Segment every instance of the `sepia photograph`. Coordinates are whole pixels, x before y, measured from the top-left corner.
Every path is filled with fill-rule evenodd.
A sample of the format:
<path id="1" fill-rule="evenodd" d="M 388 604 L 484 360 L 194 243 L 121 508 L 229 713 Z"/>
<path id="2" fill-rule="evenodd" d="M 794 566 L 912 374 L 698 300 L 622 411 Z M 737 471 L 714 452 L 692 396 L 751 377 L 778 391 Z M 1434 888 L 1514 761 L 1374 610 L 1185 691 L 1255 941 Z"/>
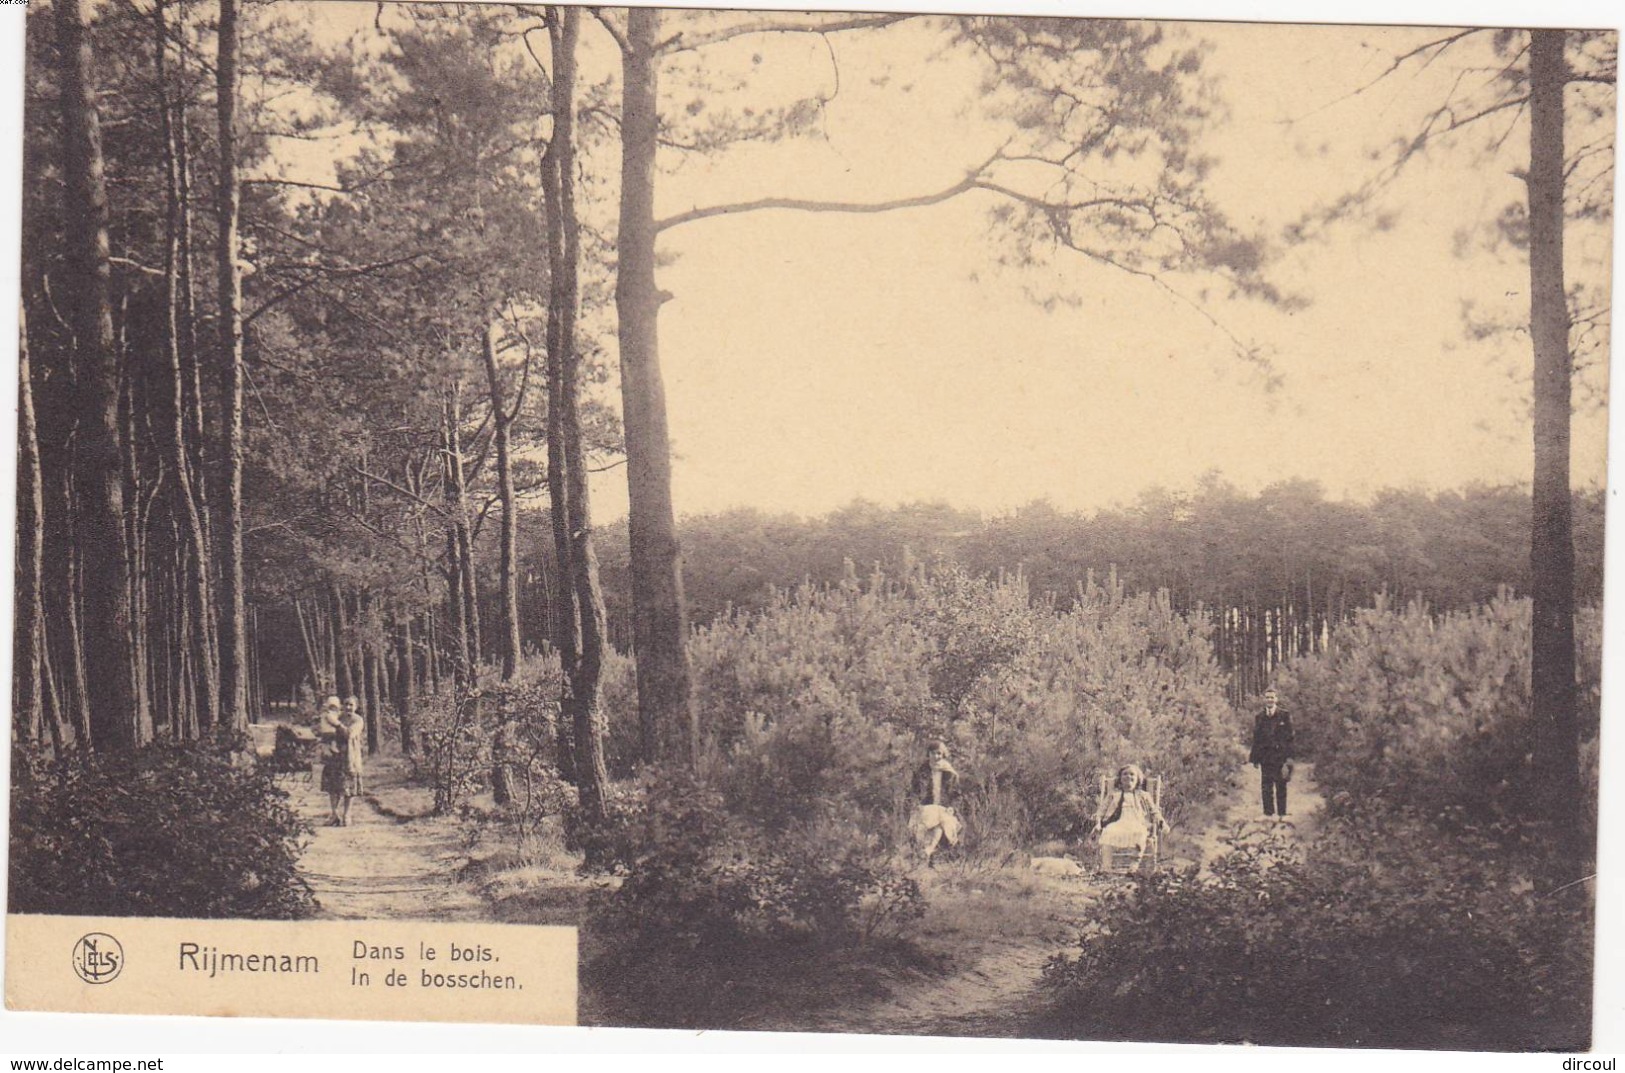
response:
<path id="1" fill-rule="evenodd" d="M 803 12 L 337 0 L 34 0 L 18 12 L 21 196 L 4 992 L 12 1010 L 383 1019 L 761 1032 L 1498 1052 L 1590 1051 L 1594 1032 L 1618 29 L 1603 27 L 1361 25 L 913 12 Z"/>

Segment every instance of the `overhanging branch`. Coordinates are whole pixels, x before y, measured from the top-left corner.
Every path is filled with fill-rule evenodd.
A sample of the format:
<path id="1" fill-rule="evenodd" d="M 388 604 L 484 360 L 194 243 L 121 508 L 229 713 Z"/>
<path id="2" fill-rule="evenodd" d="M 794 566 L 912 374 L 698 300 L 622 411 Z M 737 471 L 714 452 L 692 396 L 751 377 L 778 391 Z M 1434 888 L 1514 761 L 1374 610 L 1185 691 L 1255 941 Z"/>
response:
<path id="1" fill-rule="evenodd" d="M 772 210 L 825 213 L 873 214 L 936 205 L 982 186 L 986 170 L 1000 155 L 996 153 L 951 186 L 929 194 L 877 202 L 824 201 L 813 199 L 774 197 L 694 209 L 657 221 L 656 228 L 660 232 L 694 221 L 755 211 Z"/>
<path id="2" fill-rule="evenodd" d="M 689 51 L 746 36 L 775 33 L 804 33 L 823 34 L 884 27 L 918 16 L 912 13 L 860 14 L 825 22 L 789 21 L 769 16 L 753 21 L 702 33 L 691 34 L 681 30 L 655 47 L 658 53 Z"/>
<path id="3" fill-rule="evenodd" d="M 352 466 L 353 471 L 365 479 L 371 480 L 388 488 L 443 517 L 449 517 L 447 510 L 442 506 L 427 499 L 407 488 L 381 475 L 373 473 L 359 466 Z"/>
<path id="4" fill-rule="evenodd" d="M 623 54 L 630 51 L 630 45 L 625 33 L 615 26 L 603 9 L 598 7 L 593 7 L 588 9 L 593 16 L 613 39 Z"/>

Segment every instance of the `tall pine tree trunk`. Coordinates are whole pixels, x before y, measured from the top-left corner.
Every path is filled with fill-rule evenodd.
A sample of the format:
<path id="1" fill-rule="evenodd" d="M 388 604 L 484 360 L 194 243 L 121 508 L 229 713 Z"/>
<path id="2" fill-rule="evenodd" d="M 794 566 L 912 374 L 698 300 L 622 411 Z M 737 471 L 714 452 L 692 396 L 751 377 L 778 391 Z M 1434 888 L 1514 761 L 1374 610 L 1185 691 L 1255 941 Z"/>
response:
<path id="1" fill-rule="evenodd" d="M 413 724 L 416 690 L 415 661 L 412 630 L 412 616 L 406 612 L 401 612 L 397 637 L 395 705 L 398 720 L 400 749 L 403 756 L 411 756 L 414 746 Z"/>
<path id="2" fill-rule="evenodd" d="M 572 556 L 568 510 L 569 488 L 561 401 L 564 391 L 566 337 L 574 306 L 565 307 L 569 290 L 566 278 L 570 271 L 567 260 L 561 190 L 561 154 L 567 152 L 561 126 L 569 121 L 560 117 L 561 78 L 573 74 L 574 56 L 564 55 L 560 7 L 548 8 L 549 32 L 554 53 L 553 133 L 543 160 L 542 175 L 550 273 L 549 313 L 546 328 L 548 407 L 546 434 L 550 525 L 555 563 L 548 586 L 550 639 L 560 659 L 562 676 L 560 710 L 555 739 L 557 763 L 562 777 L 576 783 L 575 723 L 571 698 L 580 650 L 580 623 L 570 564 Z"/>
<path id="3" fill-rule="evenodd" d="M 626 46 L 623 50 L 622 173 L 616 292 L 626 454 L 628 461 L 630 551 L 639 714 L 645 760 L 668 759 L 692 766 L 697 756 L 697 723 L 686 644 L 687 623 L 671 489 L 670 449 L 665 398 L 658 353 L 658 314 L 662 299 L 656 287 L 654 192 L 659 119 L 657 106 L 659 10 L 634 7 L 627 12 Z"/>
<path id="4" fill-rule="evenodd" d="M 65 289 L 74 333 L 79 427 L 77 489 L 84 499 L 76 505 L 75 524 L 85 603 L 84 632 L 85 680 L 91 747 L 104 750 L 129 749 L 137 744 L 144 714 L 137 710 L 138 692 L 130 597 L 130 573 L 122 526 L 125 509 L 119 425 L 119 379 L 111 310 L 108 215 L 98 112 L 91 75 L 95 65 L 81 0 L 56 0 L 54 6 L 60 58 L 59 74 L 62 121 L 65 241 L 69 285 Z"/>
<path id="5" fill-rule="evenodd" d="M 295 597 L 293 604 L 295 618 L 298 625 L 307 667 L 313 690 L 318 693 L 325 693 L 324 682 L 325 678 L 315 639 L 312 630 L 312 625 L 305 614 L 303 602 Z"/>
<path id="6" fill-rule="evenodd" d="M 46 507 L 46 546 L 53 550 L 45 562 L 48 597 L 46 612 L 47 661 L 60 668 L 61 686 L 59 693 L 64 712 L 63 719 L 73 726 L 77 746 L 88 749 L 91 741 L 90 698 L 85 678 L 86 668 L 79 598 L 77 534 L 74 522 L 76 503 L 72 475 L 72 455 L 63 449 L 64 458 L 51 485 L 52 496 Z M 58 646 L 58 656 L 52 656 L 48 648 L 53 643 Z"/>
<path id="7" fill-rule="evenodd" d="M 121 334 L 119 365 L 124 374 L 122 378 L 121 453 L 123 460 L 124 499 L 126 507 L 125 543 L 129 565 L 131 621 L 131 640 L 135 670 L 135 707 L 138 717 L 136 732 L 137 745 L 152 739 L 153 733 L 149 687 L 150 668 L 147 624 L 150 620 L 148 597 L 150 583 L 148 533 L 152 496 L 145 492 L 139 446 L 146 436 L 138 426 L 144 406 L 138 395 L 137 373 Z M 120 320 L 127 324 L 127 308 Z"/>
<path id="8" fill-rule="evenodd" d="M 237 0 L 220 0 L 217 69 L 217 96 L 219 167 L 217 182 L 217 263 L 219 298 L 218 322 L 222 388 L 222 429 L 220 517 L 217 522 L 220 565 L 219 578 L 220 715 L 223 726 L 238 730 L 247 726 L 247 642 L 242 535 L 242 479 L 244 455 L 244 387 L 241 271 L 238 263 L 239 185 L 235 117 L 239 87 Z"/>
<path id="9" fill-rule="evenodd" d="M 195 691 L 199 720 L 205 725 L 214 725 L 220 694 L 219 670 L 210 634 L 204 625 L 209 620 L 212 595 L 208 583 L 209 546 L 199 509 L 199 499 L 194 483 L 191 453 L 187 444 L 187 406 L 186 373 L 182 361 L 183 312 L 182 273 L 184 224 L 182 163 L 167 87 L 167 25 L 165 0 L 156 0 L 153 13 L 155 32 L 154 53 L 166 171 L 163 355 L 168 373 L 167 462 L 174 481 L 172 496 L 176 517 L 190 555 L 183 558 L 189 627 L 180 641 L 191 649 L 190 661 L 196 681 L 185 685 Z"/>
<path id="10" fill-rule="evenodd" d="M 579 230 L 575 202 L 574 92 L 580 12 L 574 7 L 554 7 L 548 12 L 554 59 L 552 110 L 555 124 L 544 173 L 544 196 L 548 218 L 551 287 L 549 305 L 550 398 L 549 442 L 550 480 L 554 464 L 563 467 L 563 480 L 553 485 L 563 491 L 563 503 L 555 496 L 552 511 L 565 516 L 565 540 L 558 548 L 562 587 L 570 593 L 565 605 L 574 618 L 571 640 L 576 647 L 567 666 L 567 694 L 563 708 L 573 736 L 573 770 L 581 806 L 589 821 L 601 820 L 606 813 L 608 777 L 604 751 L 604 726 L 599 701 L 605 639 L 605 611 L 598 570 L 579 399 L 581 357 L 575 337 L 579 297 Z"/>
<path id="11" fill-rule="evenodd" d="M 214 548 L 208 491 L 210 453 L 207 444 L 202 375 L 199 357 L 193 241 L 193 198 L 188 115 L 183 95 L 174 112 L 178 205 L 178 325 L 177 348 L 182 371 L 185 429 L 194 492 L 206 548 Z M 208 610 L 200 627 L 205 637 L 215 678 L 219 676 L 219 652 L 212 591 Z M 176 57 L 178 73 L 184 84 L 187 56 L 183 49 Z M 185 25 L 185 0 L 177 0 L 181 26 Z"/>
<path id="12" fill-rule="evenodd" d="M 512 472 L 510 429 L 512 419 L 497 363 L 497 323 L 494 319 L 484 330 L 481 342 L 491 404 L 499 497 L 501 505 L 500 580 L 503 619 L 499 646 L 503 681 L 512 679 L 517 672 L 521 651 L 521 640 L 517 582 L 518 509 Z"/>
<path id="13" fill-rule="evenodd" d="M 50 730 L 53 755 L 60 758 L 66 755 L 66 743 L 65 721 L 67 717 L 61 697 L 57 688 L 48 639 L 48 629 L 42 622 L 42 632 L 38 647 L 41 669 L 41 680 L 45 701 L 46 724 Z"/>
<path id="14" fill-rule="evenodd" d="M 363 670 L 363 700 L 367 750 L 369 754 L 376 754 L 381 746 L 380 724 L 381 708 L 381 671 L 372 629 L 373 606 L 369 597 L 365 605 L 366 638 L 363 643 L 361 659 Z"/>
<path id="15" fill-rule="evenodd" d="M 466 688 L 475 684 L 481 647 L 476 580 L 473 575 L 472 543 L 469 528 L 461 438 L 461 384 L 453 384 L 444 403 L 442 441 L 445 475 L 445 507 L 447 518 L 448 562 L 450 569 L 450 598 L 455 606 L 458 636 L 457 683 Z"/>
<path id="16" fill-rule="evenodd" d="M 1531 584 L 1533 603 L 1531 705 L 1535 731 L 1534 773 L 1543 813 L 1565 861 L 1559 883 L 1575 879 L 1588 847 L 1582 844 L 1582 795 L 1579 791 L 1578 734 L 1575 679 L 1574 574 L 1570 480 L 1570 433 L 1572 358 L 1569 343 L 1570 324 L 1564 278 L 1564 89 L 1568 77 L 1563 30 L 1534 30 L 1530 42 L 1531 158 L 1527 181 L 1530 234 L 1531 329 L 1534 357 L 1534 449 Z"/>
<path id="17" fill-rule="evenodd" d="M 26 308 L 19 304 L 19 389 L 15 589 L 13 667 L 13 728 L 20 741 L 37 742 L 43 739 L 42 666 L 41 648 L 44 636 L 43 590 L 43 495 L 28 344 Z"/>
<path id="18" fill-rule="evenodd" d="M 334 610 L 333 648 L 334 658 L 335 686 L 341 699 L 346 699 L 357 694 L 359 689 L 350 656 L 350 626 L 346 612 L 344 595 L 340 586 L 335 582 L 332 588 L 332 598 Z"/>

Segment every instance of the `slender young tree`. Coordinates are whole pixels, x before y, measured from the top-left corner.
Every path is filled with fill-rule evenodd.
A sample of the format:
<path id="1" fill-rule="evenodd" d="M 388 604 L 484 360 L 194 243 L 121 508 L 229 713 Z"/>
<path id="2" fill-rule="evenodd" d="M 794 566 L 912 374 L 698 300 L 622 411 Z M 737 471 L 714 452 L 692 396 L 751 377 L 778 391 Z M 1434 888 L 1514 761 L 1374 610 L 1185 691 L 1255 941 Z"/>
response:
<path id="1" fill-rule="evenodd" d="M 491 410 L 492 433 L 497 471 L 497 492 L 500 503 L 500 550 L 499 581 L 502 606 L 502 626 L 498 636 L 502 680 L 510 680 L 517 673 L 521 651 L 521 640 L 517 574 L 518 536 L 518 506 L 513 475 L 511 428 L 519 403 L 510 408 L 498 364 L 499 322 L 494 316 L 481 334 L 482 357 L 487 378 Z"/>
<path id="2" fill-rule="evenodd" d="M 399 726 L 399 742 L 402 755 L 411 756 L 415 747 L 413 724 L 417 683 L 416 660 L 412 627 L 413 619 L 409 611 L 398 615 L 396 665 L 396 681 L 393 698 Z"/>

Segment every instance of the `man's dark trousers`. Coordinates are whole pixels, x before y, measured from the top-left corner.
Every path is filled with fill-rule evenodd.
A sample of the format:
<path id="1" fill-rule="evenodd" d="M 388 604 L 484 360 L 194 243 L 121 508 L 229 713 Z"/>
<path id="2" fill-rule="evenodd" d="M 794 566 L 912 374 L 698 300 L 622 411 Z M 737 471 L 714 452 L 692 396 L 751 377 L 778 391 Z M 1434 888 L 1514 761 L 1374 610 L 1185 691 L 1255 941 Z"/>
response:
<path id="1" fill-rule="evenodd" d="M 1261 779 L 1261 792 L 1263 811 L 1266 816 L 1287 816 L 1288 786 L 1283 769 L 1283 762 L 1267 763 L 1260 763 Z"/>

